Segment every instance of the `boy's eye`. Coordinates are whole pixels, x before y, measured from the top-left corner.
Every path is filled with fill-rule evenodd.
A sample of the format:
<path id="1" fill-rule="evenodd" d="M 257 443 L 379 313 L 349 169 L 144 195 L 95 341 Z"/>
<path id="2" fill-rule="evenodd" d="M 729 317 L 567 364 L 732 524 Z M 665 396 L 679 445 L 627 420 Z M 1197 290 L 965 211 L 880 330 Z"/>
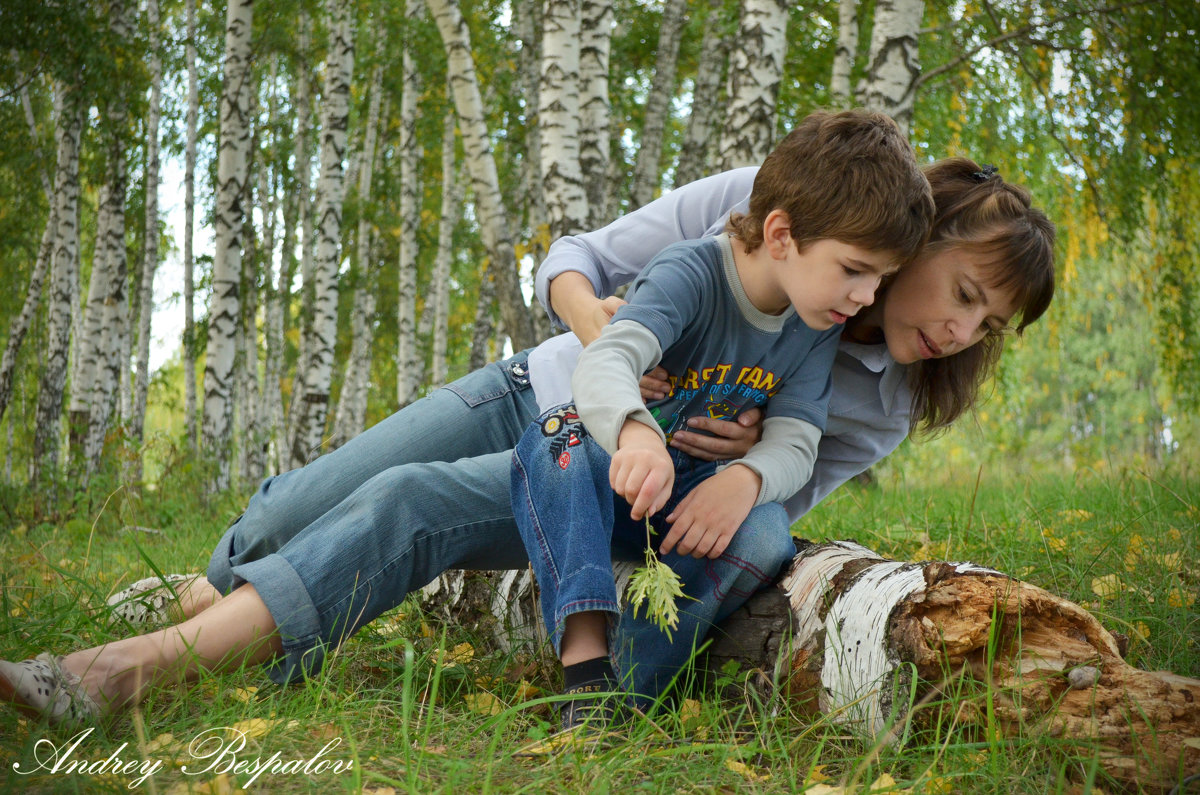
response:
<path id="1" fill-rule="evenodd" d="M 965 304 L 970 304 L 972 301 L 971 296 L 961 287 L 959 287 L 958 292 L 958 296 L 960 301 Z"/>
<path id="2" fill-rule="evenodd" d="M 860 275 L 861 271 L 846 265 L 842 265 L 842 268 L 845 273 L 850 276 L 855 276 Z"/>

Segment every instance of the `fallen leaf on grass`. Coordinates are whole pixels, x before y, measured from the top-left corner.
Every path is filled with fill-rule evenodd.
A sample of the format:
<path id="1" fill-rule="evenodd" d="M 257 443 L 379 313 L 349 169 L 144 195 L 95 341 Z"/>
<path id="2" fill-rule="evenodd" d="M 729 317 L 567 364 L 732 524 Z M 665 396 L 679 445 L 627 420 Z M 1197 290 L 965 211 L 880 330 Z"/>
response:
<path id="1" fill-rule="evenodd" d="M 770 780 L 770 774 L 760 774 L 749 766 L 739 761 L 726 758 L 725 763 L 726 768 L 745 777 L 748 781 L 763 782 Z"/>
<path id="2" fill-rule="evenodd" d="M 1102 599 L 1112 599 L 1119 595 L 1124 589 L 1124 585 L 1118 576 L 1114 573 L 1091 579 L 1091 590 Z"/>
<path id="3" fill-rule="evenodd" d="M 363 795 L 396 795 L 396 790 L 392 787 L 367 787 L 362 790 Z"/>
<path id="4" fill-rule="evenodd" d="M 496 696 L 491 693 L 485 691 L 483 692 L 466 694 L 463 699 L 469 710 L 474 713 L 487 716 L 500 714 L 505 708 L 503 704 Z"/>
<path id="5" fill-rule="evenodd" d="M 229 727 L 229 734 L 231 738 L 236 738 L 240 733 L 249 739 L 266 735 L 283 721 L 275 719 L 251 718 L 236 723 Z"/>
<path id="6" fill-rule="evenodd" d="M 235 699 L 243 703 L 248 703 L 255 699 L 258 689 L 257 685 L 244 688 L 240 687 L 234 688 L 232 694 Z"/>
<path id="7" fill-rule="evenodd" d="M 1195 594 L 1177 587 L 1173 587 L 1168 593 L 1167 602 L 1170 607 L 1177 608 L 1191 607 L 1195 603 L 1196 599 Z"/>

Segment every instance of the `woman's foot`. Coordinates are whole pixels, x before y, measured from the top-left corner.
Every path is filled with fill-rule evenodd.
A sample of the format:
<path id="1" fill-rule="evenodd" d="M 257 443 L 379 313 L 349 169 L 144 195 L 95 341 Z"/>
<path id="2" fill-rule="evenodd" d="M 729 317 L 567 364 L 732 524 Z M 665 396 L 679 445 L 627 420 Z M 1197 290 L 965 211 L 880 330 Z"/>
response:
<path id="1" fill-rule="evenodd" d="M 38 718 L 44 717 L 51 723 L 86 723 L 99 718 L 100 709 L 96 701 L 88 694 L 79 677 L 62 668 L 62 658 L 44 652 L 33 659 L 17 663 L 0 660 L 0 699 L 7 701 L 26 714 Z"/>
<path id="2" fill-rule="evenodd" d="M 177 622 L 190 618 L 213 604 L 221 598 L 219 592 L 200 574 L 170 574 L 161 578 L 156 576 L 137 581 L 127 588 L 108 598 L 105 603 L 112 608 L 109 618 L 111 624 L 126 623 L 132 627 L 141 628 Z"/>

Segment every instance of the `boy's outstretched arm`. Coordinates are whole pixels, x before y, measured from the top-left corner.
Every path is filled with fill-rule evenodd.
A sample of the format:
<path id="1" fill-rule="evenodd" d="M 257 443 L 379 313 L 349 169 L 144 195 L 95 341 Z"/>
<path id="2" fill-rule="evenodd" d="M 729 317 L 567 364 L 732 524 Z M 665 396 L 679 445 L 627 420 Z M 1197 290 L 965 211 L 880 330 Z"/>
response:
<path id="1" fill-rule="evenodd" d="M 667 519 L 671 527 L 659 549 L 663 555 L 674 549 L 681 555 L 716 558 L 720 556 L 755 504 L 761 488 L 761 478 L 755 471 L 741 464 L 733 464 L 703 481 L 688 493 Z"/>

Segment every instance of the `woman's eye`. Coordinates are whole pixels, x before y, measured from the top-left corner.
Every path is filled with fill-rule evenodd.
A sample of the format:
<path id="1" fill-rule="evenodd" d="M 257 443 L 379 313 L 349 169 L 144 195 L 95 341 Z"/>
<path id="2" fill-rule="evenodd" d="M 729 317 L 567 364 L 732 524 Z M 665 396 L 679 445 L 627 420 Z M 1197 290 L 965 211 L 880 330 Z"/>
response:
<path id="1" fill-rule="evenodd" d="M 845 273 L 849 276 L 856 276 L 862 272 L 858 270 L 845 265 L 842 266 Z"/>
<path id="2" fill-rule="evenodd" d="M 971 298 L 969 294 L 964 289 L 960 287 L 958 291 L 959 295 L 959 299 L 962 303 L 967 304 L 971 304 Z"/>

